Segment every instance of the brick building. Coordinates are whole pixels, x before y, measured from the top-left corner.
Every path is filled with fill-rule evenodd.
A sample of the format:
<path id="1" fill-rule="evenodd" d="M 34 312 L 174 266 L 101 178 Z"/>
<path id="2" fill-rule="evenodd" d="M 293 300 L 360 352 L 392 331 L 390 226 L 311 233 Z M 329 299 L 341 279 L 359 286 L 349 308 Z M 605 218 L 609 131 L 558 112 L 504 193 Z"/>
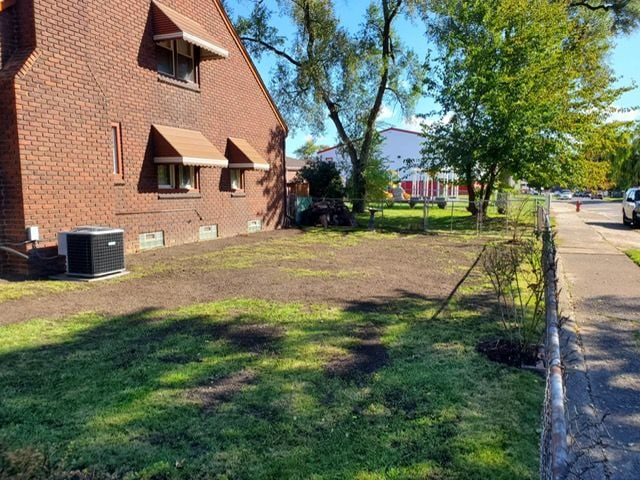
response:
<path id="1" fill-rule="evenodd" d="M 160 245 L 168 246 L 262 229 L 273 229 L 282 225 L 285 200 L 284 144 L 287 128 L 218 0 L 135 0 L 108 2 L 100 0 L 0 0 L 0 247 L 0 275 L 29 274 L 60 268 L 61 262 L 55 259 L 56 233 L 84 225 L 100 225 L 124 228 L 127 252 Z M 26 240 L 26 227 L 39 226 L 40 243 L 19 245 Z M 28 259 L 8 251 L 5 247 L 25 254 Z"/>

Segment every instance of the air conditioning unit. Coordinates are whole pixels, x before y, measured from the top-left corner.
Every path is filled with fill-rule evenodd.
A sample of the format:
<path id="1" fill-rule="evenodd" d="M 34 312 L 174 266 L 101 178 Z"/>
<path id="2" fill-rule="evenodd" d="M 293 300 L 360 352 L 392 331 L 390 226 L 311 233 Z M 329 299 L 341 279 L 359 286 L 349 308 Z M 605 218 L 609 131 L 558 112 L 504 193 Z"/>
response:
<path id="1" fill-rule="evenodd" d="M 58 237 L 58 254 L 66 256 L 67 274 L 73 276 L 93 278 L 123 272 L 125 268 L 124 255 L 124 230 L 106 227 L 89 226 L 80 227 L 68 232 L 59 232 Z"/>

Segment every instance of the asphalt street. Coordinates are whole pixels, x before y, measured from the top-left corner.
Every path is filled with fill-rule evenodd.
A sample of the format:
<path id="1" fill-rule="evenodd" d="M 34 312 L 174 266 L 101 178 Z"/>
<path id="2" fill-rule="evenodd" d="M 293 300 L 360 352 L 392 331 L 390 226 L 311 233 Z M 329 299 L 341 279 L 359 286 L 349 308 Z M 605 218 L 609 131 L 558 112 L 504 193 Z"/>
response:
<path id="1" fill-rule="evenodd" d="M 574 201 L 553 201 L 552 212 L 556 220 L 558 251 L 565 288 L 569 290 L 569 300 L 585 365 L 585 392 L 569 392 L 568 398 L 578 404 L 570 405 L 570 412 L 588 416 L 599 423 L 598 428 L 592 430 L 592 438 L 581 447 L 597 467 L 582 473 L 579 478 L 592 479 L 640 479 L 640 295 L 640 268 L 624 254 L 625 249 L 640 248 L 640 229 L 633 229 L 622 224 L 621 204 L 585 199 L 578 214 Z M 582 424 L 579 419 L 572 424 L 579 430 Z"/>

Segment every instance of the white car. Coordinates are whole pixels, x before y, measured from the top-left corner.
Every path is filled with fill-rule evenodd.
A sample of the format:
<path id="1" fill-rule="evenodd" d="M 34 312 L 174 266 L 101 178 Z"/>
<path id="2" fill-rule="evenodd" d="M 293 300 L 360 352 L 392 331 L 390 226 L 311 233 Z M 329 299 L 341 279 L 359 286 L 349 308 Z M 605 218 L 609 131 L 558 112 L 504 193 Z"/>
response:
<path id="1" fill-rule="evenodd" d="M 640 215 L 640 187 L 634 187 L 626 191 L 624 197 L 622 205 L 622 220 L 625 225 L 629 225 L 640 226 L 638 219 Z"/>
<path id="2" fill-rule="evenodd" d="M 565 189 L 563 190 L 562 190 L 558 193 L 557 198 L 560 200 L 571 200 L 573 197 L 571 190 Z"/>

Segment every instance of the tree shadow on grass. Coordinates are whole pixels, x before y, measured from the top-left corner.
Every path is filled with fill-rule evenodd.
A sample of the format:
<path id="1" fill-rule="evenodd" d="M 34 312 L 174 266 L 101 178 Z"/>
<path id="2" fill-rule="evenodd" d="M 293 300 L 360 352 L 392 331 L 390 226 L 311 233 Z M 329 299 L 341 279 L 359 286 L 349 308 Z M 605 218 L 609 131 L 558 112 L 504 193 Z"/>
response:
<path id="1" fill-rule="evenodd" d="M 17 343 L 29 328 L 42 328 L 41 336 L 2 349 L 0 426 L 0 479 L 30 467 L 34 478 L 69 478 L 70 472 L 83 472 L 78 478 L 120 478 L 130 474 L 134 478 L 309 478 L 369 478 L 534 478 L 535 441 L 517 429 L 537 419 L 538 387 L 533 376 L 483 361 L 472 349 L 477 338 L 489 326 L 472 311 L 453 319 L 430 320 L 437 299 L 399 293 L 397 299 L 354 303 L 345 309 L 310 310 L 302 306 L 255 301 L 226 301 L 169 312 L 147 310 L 123 317 L 78 316 L 58 325 L 39 323 L 8 327 L 2 334 L 13 334 Z M 370 344 L 385 358 L 371 369 L 353 365 L 339 376 L 326 367 L 341 356 L 364 354 L 361 346 Z"/>

